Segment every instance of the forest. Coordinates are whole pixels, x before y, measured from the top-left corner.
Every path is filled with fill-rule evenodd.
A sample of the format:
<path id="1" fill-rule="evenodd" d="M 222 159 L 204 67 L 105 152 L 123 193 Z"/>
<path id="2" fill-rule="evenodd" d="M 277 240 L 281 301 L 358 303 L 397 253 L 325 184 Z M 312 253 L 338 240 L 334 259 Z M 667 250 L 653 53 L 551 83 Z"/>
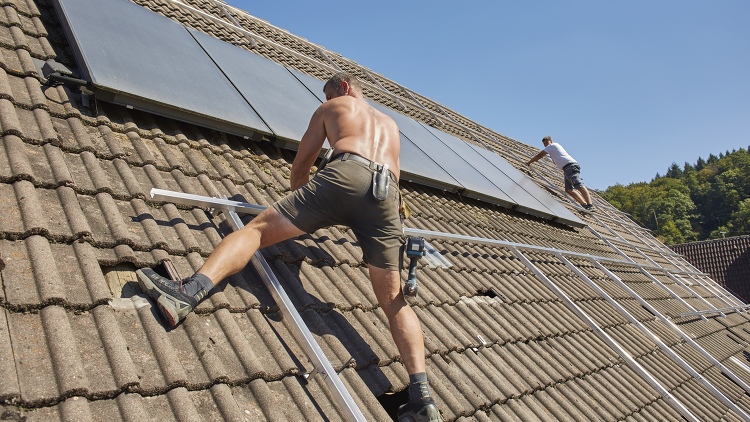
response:
<path id="1" fill-rule="evenodd" d="M 632 183 L 626 186 L 618 184 L 596 192 L 618 209 L 629 214 L 633 220 L 650 229 L 666 245 L 750 234 L 750 148 L 724 152 L 716 156 L 712 154 L 705 160 L 699 157 L 695 164 L 685 163 L 682 167 L 674 162 L 662 177 L 659 173 L 651 182 Z"/>

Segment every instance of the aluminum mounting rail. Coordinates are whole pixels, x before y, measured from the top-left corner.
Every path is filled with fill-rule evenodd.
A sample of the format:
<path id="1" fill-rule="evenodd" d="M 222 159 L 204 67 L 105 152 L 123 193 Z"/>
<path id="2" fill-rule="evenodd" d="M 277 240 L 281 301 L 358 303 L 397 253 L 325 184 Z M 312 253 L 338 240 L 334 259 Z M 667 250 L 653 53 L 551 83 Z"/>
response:
<path id="1" fill-rule="evenodd" d="M 631 261 L 606 257 L 545 247 L 500 240 L 463 235 L 404 227 L 404 233 L 408 235 L 412 235 L 435 239 L 454 241 L 458 241 L 492 246 L 509 247 L 514 247 L 524 250 L 529 250 L 553 254 L 559 252 L 567 256 L 577 257 L 625 265 L 638 268 L 648 268 L 663 271 L 664 269 L 660 267 L 652 267 Z"/>
<path id="2" fill-rule="evenodd" d="M 668 318 L 662 314 L 629 286 L 625 283 L 615 274 L 599 262 L 595 260 L 590 260 L 595 266 L 634 298 L 646 309 L 658 319 L 674 330 L 686 343 L 690 345 L 703 356 L 741 387 L 750 395 L 750 386 L 745 382 L 734 374 L 733 372 L 696 342 L 691 336 L 685 333 Z"/>
<path id="3" fill-rule="evenodd" d="M 510 247 L 511 252 L 551 290 L 562 300 L 564 304 L 588 325 L 593 331 L 598 336 L 614 351 L 618 354 L 629 367 L 638 374 L 650 385 L 676 410 L 686 419 L 692 421 L 700 421 L 687 407 L 664 386 L 645 368 L 640 364 L 614 339 L 608 334 L 582 309 L 571 299 L 551 280 L 540 270 L 516 247 Z M 563 255 L 557 254 L 558 258 Z"/>
<path id="4" fill-rule="evenodd" d="M 717 398 L 726 405 L 737 413 L 743 416 L 744 420 L 750 420 L 750 416 L 735 403 L 733 402 L 723 393 L 679 355 L 667 345 L 655 334 L 647 327 L 636 318 L 625 308 L 613 298 L 600 286 L 592 280 L 577 266 L 559 253 L 555 255 L 582 280 L 593 289 L 620 313 L 645 334 L 665 353 L 674 361 L 694 377 Z M 707 353 L 702 347 L 698 346 L 696 350 L 705 356 Z M 605 272 L 610 278 L 614 279 L 613 275 L 609 272 Z M 731 372 L 722 365 L 718 364 L 722 371 L 725 369 Z M 620 283 L 622 280 L 615 280 Z M 734 377 L 733 372 L 730 377 Z"/>
<path id="5" fill-rule="evenodd" d="M 510 247 L 550 253 L 561 252 L 565 255 L 589 259 L 593 259 L 636 267 L 641 265 L 633 262 L 605 257 L 538 246 L 485 238 L 440 232 L 404 227 L 404 234 L 444 240 L 459 241 L 495 246 Z M 225 209 L 230 212 L 235 212 L 239 214 L 248 214 L 257 215 L 268 207 L 244 202 L 203 196 L 153 188 L 150 193 L 154 200 L 221 210 Z"/>
<path id="6" fill-rule="evenodd" d="M 366 422 L 366 419 L 332 366 L 267 262 L 258 250 L 251 260 L 251 262 L 277 303 L 283 315 L 290 323 L 293 333 L 313 364 L 315 369 L 310 375 L 318 374 L 322 377 L 332 394 L 340 409 L 346 416 L 348 421 Z M 265 207 L 229 200 L 156 189 L 151 189 L 151 197 L 156 200 L 178 204 L 212 208 L 225 214 L 228 222 L 235 232 L 245 226 L 239 217 L 239 213 L 258 215 Z"/>
<path id="7" fill-rule="evenodd" d="M 640 264 L 636 262 L 611 242 L 602 236 L 595 230 L 589 226 L 589 230 L 598 237 L 606 244 L 633 265 L 638 267 L 640 271 L 644 275 L 670 295 L 674 299 L 680 302 L 684 306 L 693 311 L 698 311 L 688 303 L 671 289 L 650 273 Z M 667 270 L 657 265 L 655 269 L 666 272 Z M 695 296 L 697 294 L 691 290 L 688 290 Z M 706 319 L 704 316 L 700 315 L 701 319 Z"/>
<path id="8" fill-rule="evenodd" d="M 695 278 L 706 275 L 690 265 L 693 269 L 688 268 L 689 263 L 680 255 L 670 250 L 666 251 L 653 240 L 638 233 L 633 231 L 626 225 L 622 225 L 623 229 L 650 246 L 646 250 L 657 254 L 673 265 L 677 270 L 664 270 L 668 277 L 687 290 L 692 292 L 697 297 L 691 288 L 675 278 L 673 274 L 682 274 L 686 275 L 697 284 L 708 290 L 728 307 L 723 310 L 733 310 L 741 313 L 744 308 L 744 304 L 716 282 L 708 282 L 704 284 Z M 611 231 L 620 240 L 608 239 L 589 226 L 589 230 L 603 241 L 607 243 L 612 247 L 617 249 L 611 242 L 620 242 L 632 247 L 642 256 L 650 262 L 657 264 L 643 252 L 643 248 L 631 243 L 625 239 L 618 233 L 614 231 L 593 213 L 591 217 Z M 712 305 L 701 297 L 701 300 L 708 303 L 709 307 L 717 309 L 716 305 Z M 723 316 L 727 316 L 723 312 L 719 312 Z"/>
<path id="9" fill-rule="evenodd" d="M 683 313 L 679 315 L 680 317 L 691 316 L 698 314 L 705 314 L 720 313 L 726 311 L 731 311 L 741 309 L 750 309 L 750 304 L 747 305 L 734 307 L 723 308 L 712 310 L 706 310 L 693 312 Z"/>

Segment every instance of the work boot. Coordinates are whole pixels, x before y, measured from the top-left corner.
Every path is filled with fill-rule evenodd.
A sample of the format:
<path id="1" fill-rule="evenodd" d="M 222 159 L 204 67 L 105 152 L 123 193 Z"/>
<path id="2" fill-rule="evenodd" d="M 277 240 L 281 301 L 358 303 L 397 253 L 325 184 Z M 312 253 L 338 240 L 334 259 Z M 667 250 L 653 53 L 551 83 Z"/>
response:
<path id="1" fill-rule="evenodd" d="M 206 294 L 205 289 L 200 289 L 194 296 L 186 294 L 183 289 L 183 281 L 174 281 L 161 276 L 150 268 L 144 268 L 136 271 L 139 285 L 142 291 L 147 294 L 156 301 L 163 316 L 169 324 L 173 327 L 177 325 L 179 321 L 185 318 Z"/>
<path id="2" fill-rule="evenodd" d="M 433 400 L 423 400 L 419 402 L 409 402 L 399 407 L 397 414 L 398 422 L 441 422 L 442 420 L 438 409 Z"/>

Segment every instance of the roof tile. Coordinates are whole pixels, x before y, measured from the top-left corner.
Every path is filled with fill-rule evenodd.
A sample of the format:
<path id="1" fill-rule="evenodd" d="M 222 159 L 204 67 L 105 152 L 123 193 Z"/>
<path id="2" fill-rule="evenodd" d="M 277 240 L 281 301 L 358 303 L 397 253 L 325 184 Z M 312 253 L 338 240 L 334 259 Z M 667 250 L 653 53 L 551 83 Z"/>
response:
<path id="1" fill-rule="evenodd" d="M 276 150 L 270 143 L 250 141 L 97 100 L 95 109 L 82 107 L 78 90 L 65 87 L 41 87 L 30 59 L 52 53 L 47 41 L 53 42 L 63 63 L 74 64 L 50 3 L 41 0 L 42 19 L 34 1 L 2 2 L 0 45 L 0 193 L 11 199 L 0 206 L 3 298 L 0 302 L 8 331 L 0 334 L 0 352 L 11 347 L 17 361 L 0 360 L 0 372 L 18 381 L 0 386 L 2 405 L 30 418 L 236 420 L 343 419 L 319 377 L 299 378 L 313 367 L 254 270 L 249 268 L 223 282 L 178 328 L 167 329 L 136 287 L 131 269 L 163 263 L 184 278 L 197 270 L 228 230 L 225 216 L 209 216 L 203 209 L 154 201 L 148 192 L 155 188 L 268 204 L 287 193 L 292 152 Z M 433 391 L 447 420 L 537 419 L 679 419 L 678 413 L 506 247 L 443 240 L 431 242 L 454 266 L 436 269 L 419 262 L 420 295 L 409 299 L 425 330 L 427 364 Z M 389 419 L 375 396 L 404 389 L 406 373 L 389 332 L 387 319 L 376 302 L 354 234 L 346 227 L 331 227 L 262 251 L 369 421 Z M 402 180 L 400 188 L 415 212 L 408 226 L 567 250 L 621 260 L 619 253 L 592 232 L 604 233 L 633 260 L 672 267 L 660 244 L 604 203 L 596 217 L 584 216 L 591 229 L 573 229 Z M 736 417 L 596 292 L 550 253 L 522 252 L 599 325 L 703 419 Z M 733 359 L 743 359 L 750 326 L 745 313 L 702 319 L 678 316 L 693 307 L 722 306 L 728 302 L 706 286 L 684 287 L 660 270 L 651 273 L 670 290 L 665 290 L 632 265 L 604 263 L 626 283 L 744 378 L 750 377 Z M 396 108 L 405 103 L 417 119 L 449 122 L 444 130 L 488 142 L 513 164 L 536 149 L 503 137 L 368 70 L 389 93 L 372 84 L 366 90 Z M 746 393 L 618 285 L 586 260 L 571 259 L 593 280 L 733 400 L 750 409 Z M 309 58 L 260 40 L 256 51 L 324 78 L 331 72 L 315 45 L 232 9 L 240 21 Z M 138 0 L 228 40 L 240 39 L 238 31 L 168 0 Z M 199 0 L 190 3 L 224 19 L 218 4 Z M 572 210 L 559 185 L 548 186 L 531 177 Z M 329 52 L 334 61 L 364 76 L 358 64 Z M 124 283 L 107 284 L 121 273 Z"/>
<path id="2" fill-rule="evenodd" d="M 4 309 L 0 313 L 0 378 L 4 380 L 0 385 L 0 399 L 4 402 L 11 402 L 17 400 L 20 396 L 20 388 L 16 360 L 10 335 L 10 330 L 8 321 L 10 316 L 8 310 Z"/>

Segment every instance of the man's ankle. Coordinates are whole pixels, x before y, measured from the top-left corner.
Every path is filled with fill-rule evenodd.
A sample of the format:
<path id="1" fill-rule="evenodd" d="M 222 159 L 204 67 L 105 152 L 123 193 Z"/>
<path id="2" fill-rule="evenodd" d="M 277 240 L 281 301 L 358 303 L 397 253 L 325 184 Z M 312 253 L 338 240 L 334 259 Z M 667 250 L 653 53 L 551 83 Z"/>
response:
<path id="1" fill-rule="evenodd" d="M 420 373 L 410 374 L 410 383 L 408 388 L 409 396 L 409 402 L 414 403 L 424 403 L 428 404 L 433 402 L 431 395 L 429 384 L 426 373 L 422 372 Z"/>
<path id="2" fill-rule="evenodd" d="M 184 280 L 181 287 L 184 294 L 195 297 L 194 298 L 198 301 L 202 300 L 214 286 L 213 282 L 206 275 L 199 273 L 195 273 L 194 275 Z"/>

